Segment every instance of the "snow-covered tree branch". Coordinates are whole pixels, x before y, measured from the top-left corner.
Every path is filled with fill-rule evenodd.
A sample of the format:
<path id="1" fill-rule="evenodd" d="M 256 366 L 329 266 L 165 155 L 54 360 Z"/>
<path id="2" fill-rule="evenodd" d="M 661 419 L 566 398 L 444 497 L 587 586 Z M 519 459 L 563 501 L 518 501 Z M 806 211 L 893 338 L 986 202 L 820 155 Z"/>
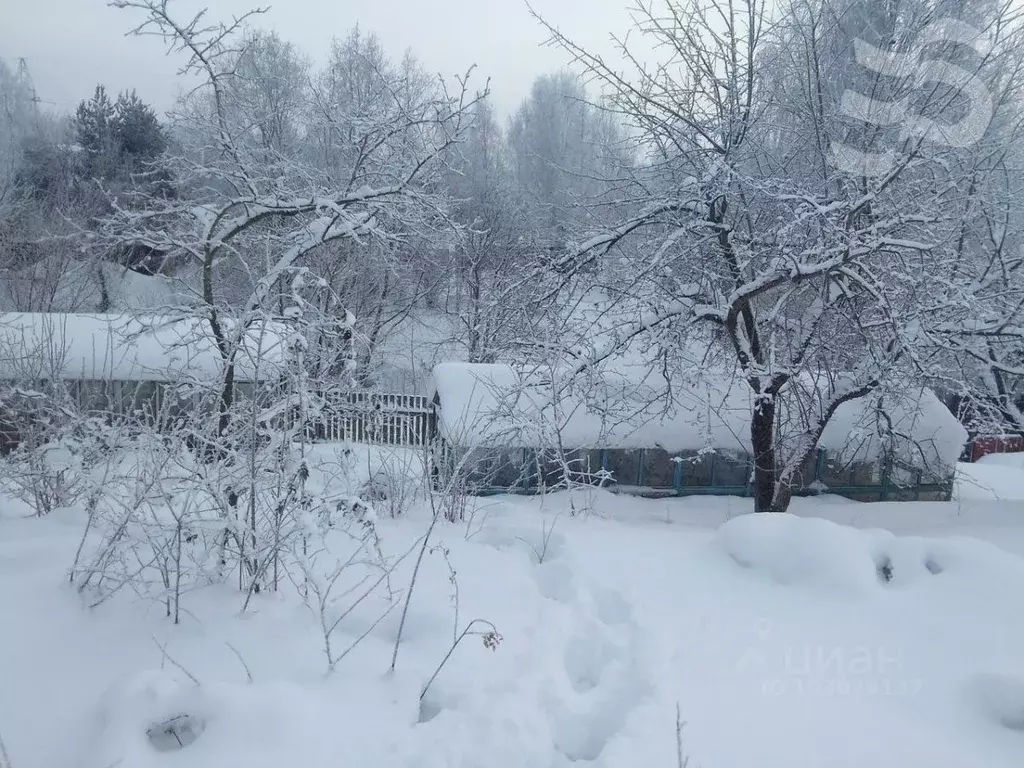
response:
<path id="1" fill-rule="evenodd" d="M 951 330 L 962 331 L 965 316 L 991 316 L 994 323 L 1013 315 L 1013 301 L 995 309 L 981 286 L 1009 273 L 956 245 L 969 197 L 975 210 L 999 204 L 994 183 L 978 183 L 1004 139 L 992 126 L 1016 122 L 1013 91 L 1024 53 L 1013 16 L 1003 7 L 981 32 L 928 11 L 885 19 L 866 3 L 789 3 L 774 9 L 754 0 L 726 6 L 694 0 L 679 3 L 637 4 L 633 34 L 661 53 L 658 65 L 648 66 L 628 37 L 620 42 L 622 66 L 590 51 L 550 24 L 550 36 L 607 91 L 606 108 L 624 121 L 643 147 L 643 162 L 620 173 L 629 179 L 632 212 L 594 228 L 565 256 L 565 285 L 578 286 L 596 263 L 592 287 L 613 308 L 605 310 L 602 337 L 578 366 L 579 371 L 624 354 L 650 360 L 672 359 L 671 371 L 679 378 L 692 358 L 713 359 L 707 375 L 741 378 L 753 394 L 749 436 L 754 458 L 755 509 L 785 510 L 799 469 L 837 409 L 848 401 L 940 381 Z M 967 107 L 981 111 L 980 127 L 967 142 L 952 139 L 952 125 Z M 791 405 L 810 396 L 816 404 L 796 425 Z M 883 102 L 902 117 L 890 128 L 878 117 Z M 884 50 L 884 65 L 862 54 L 868 45 Z M 871 93 L 874 112 L 851 110 Z M 951 59 L 960 67 L 955 78 L 940 68 Z"/>

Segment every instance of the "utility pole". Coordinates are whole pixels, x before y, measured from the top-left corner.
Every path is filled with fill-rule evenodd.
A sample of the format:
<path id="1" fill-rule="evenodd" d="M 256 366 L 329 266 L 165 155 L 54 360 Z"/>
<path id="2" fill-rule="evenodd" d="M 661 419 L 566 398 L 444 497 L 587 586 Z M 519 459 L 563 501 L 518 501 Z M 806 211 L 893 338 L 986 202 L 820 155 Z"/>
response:
<path id="1" fill-rule="evenodd" d="M 38 111 L 38 104 L 47 104 L 57 106 L 57 102 L 42 99 L 38 94 L 36 89 L 25 57 L 19 57 L 16 77 L 16 81 L 30 93 L 30 100 L 35 106 Z"/>
<path id="2" fill-rule="evenodd" d="M 16 78 L 17 82 L 23 87 L 27 89 L 30 94 L 30 99 L 35 105 L 41 102 L 38 96 L 28 67 L 26 57 L 19 57 Z"/>

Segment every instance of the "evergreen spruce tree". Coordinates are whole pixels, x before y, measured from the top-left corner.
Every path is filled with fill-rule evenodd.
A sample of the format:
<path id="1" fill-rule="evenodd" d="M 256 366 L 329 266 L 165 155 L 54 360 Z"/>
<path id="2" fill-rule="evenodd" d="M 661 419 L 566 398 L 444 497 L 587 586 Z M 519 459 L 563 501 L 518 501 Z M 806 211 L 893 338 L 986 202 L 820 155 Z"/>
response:
<path id="1" fill-rule="evenodd" d="M 94 178 L 108 178 L 115 172 L 118 161 L 119 150 L 114 132 L 115 116 L 114 106 L 102 85 L 97 85 L 93 97 L 80 103 L 76 111 L 75 120 L 76 140 L 86 155 L 86 174 Z"/>
<path id="2" fill-rule="evenodd" d="M 122 158 L 131 166 L 136 166 L 141 162 L 152 162 L 165 150 L 167 142 L 154 110 L 137 96 L 136 91 L 120 93 L 113 109 L 113 119 L 112 124 L 113 134 Z"/>

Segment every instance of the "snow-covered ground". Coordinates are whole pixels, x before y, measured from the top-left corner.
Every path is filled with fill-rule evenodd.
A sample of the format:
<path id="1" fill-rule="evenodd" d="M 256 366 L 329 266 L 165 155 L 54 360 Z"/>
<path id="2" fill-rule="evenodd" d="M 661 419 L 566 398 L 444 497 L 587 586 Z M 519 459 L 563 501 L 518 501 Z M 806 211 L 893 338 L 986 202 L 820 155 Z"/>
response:
<path id="1" fill-rule="evenodd" d="M 0 732 L 14 768 L 151 768 L 474 766 L 677 766 L 677 747 L 701 768 L 948 768 L 1024 765 L 1024 493 L 1007 497 L 1024 470 L 989 460 L 966 470 L 954 503 L 857 504 L 835 499 L 795 500 L 792 515 L 748 516 L 749 499 L 640 500 L 599 492 L 480 499 L 464 523 L 438 525 L 431 540 L 447 549 L 427 552 L 412 599 L 394 674 L 388 674 L 400 613 L 374 626 L 372 605 L 341 620 L 334 645 L 342 649 L 367 632 L 365 639 L 328 674 L 318 617 L 293 594 L 259 595 L 246 611 L 231 584 L 189 592 L 181 625 L 169 624 L 161 607 L 127 593 L 89 611 L 64 581 L 81 532 L 81 514 L 71 509 L 35 520 L 14 500 L 0 501 Z M 383 516 L 378 526 L 385 554 L 402 553 L 426 531 L 430 515 L 422 503 L 395 521 Z M 186 712 L 204 725 L 196 741 L 180 751 L 157 752 L 145 735 L 149 726 Z M 497 646 L 474 633 L 461 642 L 420 701 L 420 693 L 463 628 L 476 619 L 492 622 L 502 637 Z M 413 455 L 384 457 L 362 450 L 356 463 L 361 480 L 381 467 L 416 467 Z M 395 589 L 406 589 L 414 560 L 408 557 L 393 576 Z M 984 491 L 977 469 L 994 481 Z"/>
<path id="2" fill-rule="evenodd" d="M 956 493 L 958 499 L 964 500 L 994 498 L 1012 500 L 1024 500 L 1024 453 L 1011 453 L 1009 454 L 993 454 L 985 456 L 975 463 L 962 463 L 958 465 Z"/>

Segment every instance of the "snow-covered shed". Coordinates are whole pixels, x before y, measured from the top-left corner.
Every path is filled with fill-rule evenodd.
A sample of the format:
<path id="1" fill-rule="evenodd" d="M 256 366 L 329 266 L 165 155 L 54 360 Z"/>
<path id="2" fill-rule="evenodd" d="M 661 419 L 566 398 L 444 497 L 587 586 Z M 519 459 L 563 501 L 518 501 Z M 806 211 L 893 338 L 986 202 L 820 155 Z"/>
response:
<path id="1" fill-rule="evenodd" d="M 214 383 L 223 373 L 223 363 L 207 321 L 193 316 L 155 316 L 104 314 L 32 313 L 1 313 L 0 318 L 0 381 L 22 386 L 27 383 L 60 381 L 83 408 L 116 412 L 145 402 L 157 410 L 167 385 L 189 382 Z M 241 336 L 236 355 L 235 379 L 241 388 L 252 387 L 257 381 L 277 379 L 284 356 L 284 333 L 276 323 L 252 323 Z M 237 326 L 229 319 L 224 324 L 229 333 Z"/>
<path id="2" fill-rule="evenodd" d="M 665 406 L 665 381 L 647 371 L 606 371 L 575 377 L 557 370 L 497 364 L 442 363 L 433 369 L 432 394 L 436 416 L 437 472 L 452 472 L 456 466 L 483 492 L 553 485 L 569 477 L 577 481 L 613 484 L 624 490 L 661 494 L 748 494 L 752 464 L 749 425 L 753 395 L 745 383 L 726 377 L 702 376 L 687 387 L 673 386 L 671 407 Z M 962 426 L 930 389 L 918 389 L 884 401 L 884 419 L 872 397 L 841 404 L 818 442 L 818 450 L 802 468 L 799 492 L 830 491 L 858 499 L 948 498 L 955 464 L 967 436 Z M 784 403 L 777 432 L 782 443 L 795 438 L 798 431 L 786 427 L 814 415 L 807 402 L 792 406 L 793 419 L 787 420 Z"/>

